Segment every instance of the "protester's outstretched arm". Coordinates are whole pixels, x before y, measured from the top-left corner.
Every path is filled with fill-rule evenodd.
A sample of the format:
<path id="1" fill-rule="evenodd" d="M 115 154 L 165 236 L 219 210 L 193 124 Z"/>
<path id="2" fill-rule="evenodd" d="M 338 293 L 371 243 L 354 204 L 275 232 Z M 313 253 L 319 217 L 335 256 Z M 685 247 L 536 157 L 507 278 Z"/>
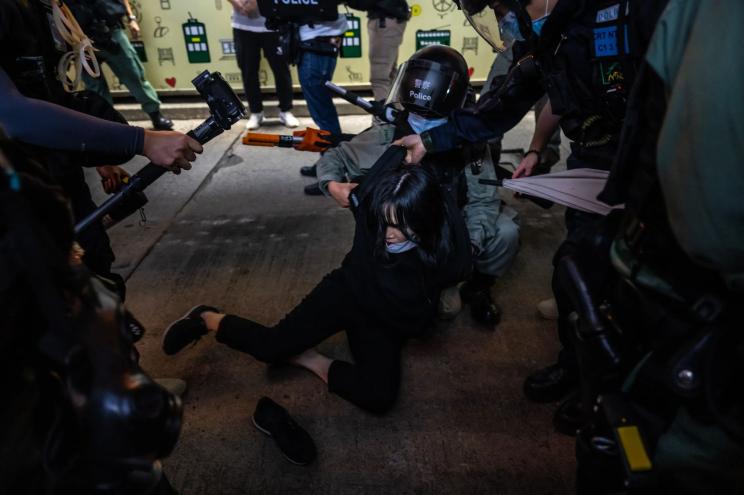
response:
<path id="1" fill-rule="evenodd" d="M 78 112 L 56 104 L 33 98 L 29 98 L 20 93 L 4 70 L 0 67 L 0 125 L 10 138 L 40 147 L 68 151 L 108 153 L 123 156 L 140 154 L 146 156 L 157 165 L 170 168 L 176 166 L 183 168 L 190 168 L 189 161 L 195 160 L 195 153 L 202 152 L 202 147 L 197 141 L 182 133 L 171 131 L 165 132 L 147 131 L 142 128 L 113 122 Z"/>
<path id="2" fill-rule="evenodd" d="M 552 114 L 552 107 L 549 99 L 537 119 L 534 133 L 527 153 L 523 158 L 512 176 L 514 178 L 518 178 L 522 176 L 530 176 L 535 166 L 539 164 L 541 156 L 549 141 L 558 128 L 560 123 L 560 116 Z"/>

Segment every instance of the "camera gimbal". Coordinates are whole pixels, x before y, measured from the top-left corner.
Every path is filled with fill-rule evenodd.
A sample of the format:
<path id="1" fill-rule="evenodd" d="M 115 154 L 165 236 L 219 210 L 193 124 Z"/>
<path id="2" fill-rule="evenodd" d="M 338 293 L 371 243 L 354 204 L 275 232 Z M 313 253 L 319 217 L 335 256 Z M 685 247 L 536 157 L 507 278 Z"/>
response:
<path id="1" fill-rule="evenodd" d="M 245 115 L 245 108 L 241 101 L 219 72 L 211 73 L 206 70 L 191 81 L 200 95 L 205 99 L 210 111 L 210 116 L 195 129 L 191 130 L 187 134 L 202 144 L 206 143 L 229 128 Z M 169 170 L 156 164 L 150 163 L 135 174 L 120 190 L 75 226 L 75 234 L 78 235 L 130 197 L 142 191 Z"/>

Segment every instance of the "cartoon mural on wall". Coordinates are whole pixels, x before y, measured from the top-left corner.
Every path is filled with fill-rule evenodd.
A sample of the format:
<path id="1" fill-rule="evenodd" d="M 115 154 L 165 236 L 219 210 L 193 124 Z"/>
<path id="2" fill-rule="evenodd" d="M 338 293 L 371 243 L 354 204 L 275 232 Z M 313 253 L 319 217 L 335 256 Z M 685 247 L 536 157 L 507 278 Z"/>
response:
<path id="1" fill-rule="evenodd" d="M 129 0 L 142 27 L 142 37 L 135 45 L 149 80 L 160 91 L 182 90 L 193 91 L 190 81 L 204 69 L 232 75 L 228 80 L 235 89 L 243 91 L 236 62 L 230 17 L 233 8 L 225 0 L 190 2 L 175 0 L 161 0 L 153 1 Z M 417 49 L 435 43 L 445 44 L 461 50 L 473 72 L 472 79 L 477 82 L 485 79 L 495 56 L 488 45 L 481 44 L 477 35 L 452 0 L 413 0 L 409 2 L 413 16 L 408 23 L 398 58 L 401 63 Z M 341 49 L 343 62 L 339 61 L 334 78 L 337 83 L 350 86 L 368 87 L 369 75 L 367 20 L 366 13 L 352 10 L 339 5 L 339 15 L 348 15 L 349 25 Z M 264 58 L 259 69 L 261 86 L 273 88 L 273 74 Z M 296 68 L 292 66 L 293 84 L 299 89 Z M 111 82 L 111 71 L 105 71 L 107 79 Z"/>
<path id="2" fill-rule="evenodd" d="M 340 58 L 359 58 L 362 56 L 361 25 L 360 18 L 352 14 L 346 14 L 347 22 L 347 30 L 343 35 L 340 53 Z"/>
<path id="3" fill-rule="evenodd" d="M 192 17 L 189 11 L 189 18 L 182 26 L 187 53 L 189 63 L 207 63 L 211 62 L 205 24 Z"/>
<path id="4" fill-rule="evenodd" d="M 426 46 L 439 44 L 449 46 L 451 45 L 451 31 L 442 29 L 434 29 L 430 30 L 416 30 L 416 50 L 420 49 Z"/>

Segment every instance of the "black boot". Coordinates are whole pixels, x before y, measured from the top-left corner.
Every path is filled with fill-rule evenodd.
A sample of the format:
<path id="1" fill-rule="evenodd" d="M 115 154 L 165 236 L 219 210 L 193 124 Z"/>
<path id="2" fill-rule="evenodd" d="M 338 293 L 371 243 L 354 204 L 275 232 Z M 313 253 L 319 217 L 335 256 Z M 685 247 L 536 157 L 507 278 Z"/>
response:
<path id="1" fill-rule="evenodd" d="M 530 400 L 534 402 L 544 403 L 557 401 L 564 397 L 570 392 L 575 389 L 578 384 L 578 379 L 575 372 L 564 367 L 559 364 L 554 364 L 533 373 L 526 378 L 523 387 L 524 394 Z"/>
<path id="2" fill-rule="evenodd" d="M 553 424 L 557 432 L 561 433 L 568 436 L 576 436 L 578 430 L 588 423 L 588 419 L 587 415 L 577 394 L 573 394 L 560 404 L 553 417 Z"/>
<path id="3" fill-rule="evenodd" d="M 319 196 L 323 194 L 319 186 L 319 182 L 315 182 L 304 187 L 304 193 L 307 195 L 315 196 Z"/>
<path id="4" fill-rule="evenodd" d="M 316 177 L 317 175 L 317 168 L 315 164 L 311 166 L 305 166 L 301 167 L 300 172 L 302 176 L 311 177 Z"/>
<path id="5" fill-rule="evenodd" d="M 173 122 L 161 114 L 159 110 L 148 114 L 152 121 L 153 126 L 155 130 L 172 130 L 174 126 Z"/>
<path id="6" fill-rule="evenodd" d="M 475 321 L 492 329 L 500 322 L 502 311 L 500 306 L 493 301 L 489 290 L 485 290 L 474 296 L 470 303 L 471 315 Z"/>
<path id="7" fill-rule="evenodd" d="M 491 328 L 495 327 L 500 321 L 502 311 L 499 305 L 494 302 L 489 291 L 495 281 L 495 276 L 488 275 L 475 271 L 470 280 L 461 286 L 460 293 L 463 303 L 470 304 L 471 314 L 476 321 Z"/>

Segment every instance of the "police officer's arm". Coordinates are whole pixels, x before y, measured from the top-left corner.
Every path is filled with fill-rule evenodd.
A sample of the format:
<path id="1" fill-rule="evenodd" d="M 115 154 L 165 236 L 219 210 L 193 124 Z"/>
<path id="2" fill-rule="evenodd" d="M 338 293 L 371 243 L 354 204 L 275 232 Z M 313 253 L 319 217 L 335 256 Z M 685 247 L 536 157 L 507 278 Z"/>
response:
<path id="1" fill-rule="evenodd" d="M 348 207 L 348 196 L 350 192 L 357 184 L 343 182 L 347 177 L 351 180 L 361 177 L 366 172 L 365 168 L 370 168 L 385 151 L 392 140 L 393 126 L 375 126 L 366 130 L 347 142 L 342 142 L 339 146 L 329 149 L 317 163 L 317 175 L 320 188 L 326 196 L 331 196 L 341 207 Z"/>
<path id="2" fill-rule="evenodd" d="M 516 178 L 523 176 L 530 176 L 535 166 L 539 164 L 541 156 L 550 139 L 559 127 L 561 117 L 552 113 L 552 108 L 549 99 L 538 117 L 536 124 L 534 133 L 529 148 L 530 151 L 524 156 L 519 165 L 511 177 Z M 532 152 L 534 149 L 537 153 Z"/>
<path id="3" fill-rule="evenodd" d="M 540 73 L 531 56 L 527 56 L 514 64 L 502 85 L 483 94 L 474 108 L 457 110 L 450 117 L 446 124 L 416 135 L 407 136 L 395 143 L 406 147 L 409 151 L 406 162 L 418 163 L 427 152 L 438 152 L 450 150 L 467 143 L 478 143 L 500 136 L 518 124 L 535 103 L 545 92 Z"/>
<path id="4" fill-rule="evenodd" d="M 195 160 L 195 153 L 202 152 L 202 146 L 195 140 L 181 133 L 170 131 L 147 131 L 142 128 L 113 122 L 88 115 L 42 100 L 26 97 L 20 93 L 4 70 L 0 68 L 0 118 L 0 124 L 8 136 L 19 141 L 45 148 L 72 151 L 91 151 L 125 156 L 139 154 L 145 155 L 155 164 L 169 168 L 175 166 L 190 169 L 189 161 Z"/>

